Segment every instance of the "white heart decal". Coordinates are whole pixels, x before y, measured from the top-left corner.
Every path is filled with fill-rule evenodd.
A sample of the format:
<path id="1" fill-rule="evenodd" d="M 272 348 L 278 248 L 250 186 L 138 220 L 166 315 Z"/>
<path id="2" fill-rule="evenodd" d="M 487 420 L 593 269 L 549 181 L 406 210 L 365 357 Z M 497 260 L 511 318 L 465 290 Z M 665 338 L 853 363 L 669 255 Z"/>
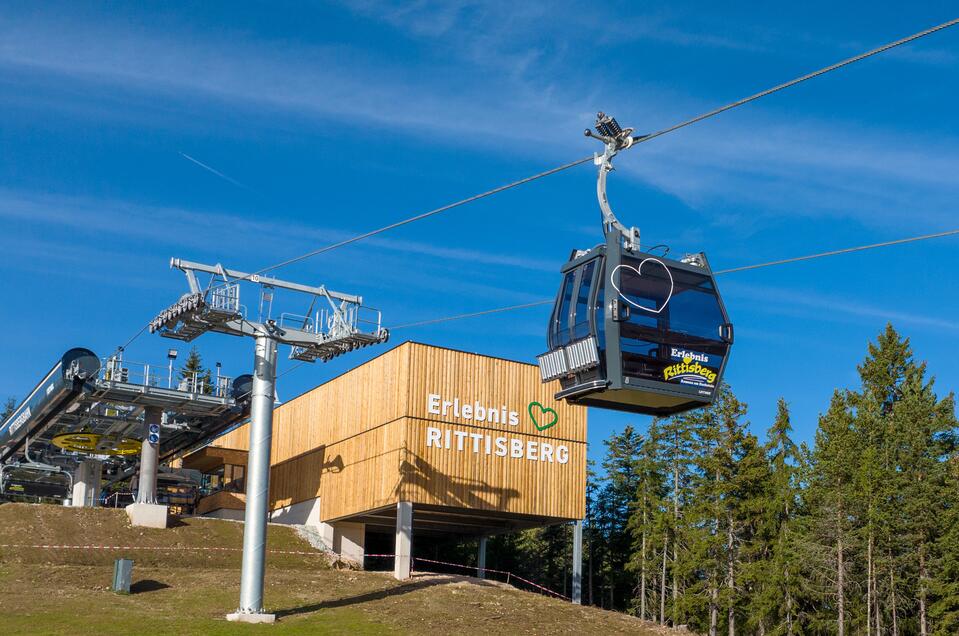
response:
<path id="1" fill-rule="evenodd" d="M 619 294 L 621 298 L 631 305 L 640 309 L 656 314 L 661 313 L 666 307 L 671 299 L 674 289 L 674 283 L 672 275 L 668 267 L 661 261 L 653 257 L 649 257 L 641 261 L 638 267 L 634 268 L 627 265 L 619 265 L 612 270 L 610 277 L 610 282 Z M 647 261 L 651 261 L 660 265 L 666 272 L 668 276 L 670 284 L 670 290 L 665 300 L 659 309 L 651 309 L 638 304 L 632 301 L 624 295 L 617 285 L 615 279 L 617 271 L 621 268 L 627 269 L 632 272 L 636 272 L 637 276 L 642 276 L 641 271 L 643 266 Z"/>

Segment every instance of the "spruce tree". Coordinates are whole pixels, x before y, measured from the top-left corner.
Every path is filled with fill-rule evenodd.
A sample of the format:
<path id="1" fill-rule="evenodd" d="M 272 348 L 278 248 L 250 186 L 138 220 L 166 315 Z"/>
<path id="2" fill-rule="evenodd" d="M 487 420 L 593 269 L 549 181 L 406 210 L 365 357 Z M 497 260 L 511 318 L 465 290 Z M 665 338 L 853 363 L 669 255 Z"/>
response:
<path id="1" fill-rule="evenodd" d="M 859 452 L 858 441 L 846 395 L 836 390 L 826 413 L 820 417 L 815 440 L 808 496 L 813 507 L 814 519 L 811 524 L 811 536 L 805 554 L 811 569 L 818 573 L 816 583 L 819 589 L 818 610 L 810 619 L 810 630 L 831 632 L 842 636 L 846 635 L 850 617 L 847 608 L 849 589 L 848 577 L 851 558 L 853 521 L 852 503 L 855 495 L 855 478 Z"/>
<path id="2" fill-rule="evenodd" d="M 948 462 L 942 461 L 956 451 L 956 429 L 955 406 L 951 395 L 940 401 L 934 393 L 933 381 L 925 381 L 925 364 L 910 364 L 889 417 L 893 429 L 897 431 L 897 488 L 893 502 L 898 513 L 895 544 L 900 547 L 899 558 L 892 563 L 896 577 L 902 584 L 905 631 L 925 635 L 931 632 L 930 600 L 933 587 L 945 592 L 936 611 L 949 606 L 949 584 L 956 580 L 953 573 L 937 566 L 937 562 L 947 563 L 949 558 L 949 536 L 957 522 L 953 513 L 959 502 L 959 495 Z M 959 629 L 959 620 L 952 624 L 942 615 L 935 621 L 937 630 L 942 631 L 943 624 L 955 634 Z"/>
<path id="3" fill-rule="evenodd" d="M 727 386 L 721 386 L 715 401 L 710 406 L 687 414 L 684 419 L 695 440 L 695 454 L 691 463 L 689 499 L 684 511 L 681 528 L 686 550 L 685 559 L 677 565 L 679 577 L 685 584 L 678 609 L 691 628 L 714 635 L 722 628 L 734 635 L 743 599 L 740 593 L 741 556 L 744 545 L 748 544 L 755 523 L 756 495 L 765 476 L 765 460 L 755 437 L 748 433 L 745 420 L 746 405 L 739 401 Z"/>
<path id="4" fill-rule="evenodd" d="M 953 454 L 948 461 L 943 462 L 944 474 L 943 494 L 951 494 L 944 505 L 944 510 L 939 522 L 941 533 L 930 556 L 930 562 L 937 563 L 935 576 L 930 577 L 930 606 L 929 615 L 933 625 L 930 633 L 940 636 L 953 636 L 959 632 L 959 503 L 956 496 L 959 491 L 959 455 Z"/>
<path id="5" fill-rule="evenodd" d="M 727 632 L 730 636 L 735 636 L 737 625 L 744 624 L 747 632 L 765 633 L 765 625 L 755 625 L 750 607 L 755 590 L 755 573 L 769 570 L 768 539 L 764 533 L 769 505 L 769 488 L 772 474 L 767 460 L 765 448 L 753 434 L 747 433 L 740 437 L 739 457 L 735 465 L 736 470 L 731 491 L 731 501 L 728 507 L 727 544 L 727 577 L 725 593 Z"/>
<path id="6" fill-rule="evenodd" d="M 606 549 L 602 569 L 609 596 L 609 608 L 627 608 L 634 595 L 633 579 L 626 568 L 630 556 L 632 537 L 629 527 L 629 521 L 635 507 L 635 499 L 639 484 L 637 463 L 643 441 L 641 435 L 631 426 L 627 425 L 621 434 L 614 434 L 604 443 L 608 449 L 602 465 L 605 473 L 597 504 L 598 521 L 604 538 Z"/>
<path id="7" fill-rule="evenodd" d="M 213 394 L 212 377 L 210 370 L 203 365 L 202 358 L 195 345 L 191 350 L 179 373 L 181 384 L 184 383 L 188 390 L 196 390 L 201 393 L 208 394 Z"/>
<path id="8" fill-rule="evenodd" d="M 801 494 L 799 476 L 801 461 L 800 450 L 790 437 L 792 429 L 788 407 L 784 399 L 780 398 L 777 407 L 777 415 L 767 434 L 767 440 L 764 448 L 769 474 L 763 489 L 764 504 L 759 525 L 756 530 L 748 575 L 751 593 L 748 608 L 748 624 L 757 634 L 798 634 L 797 617 L 798 598 L 802 595 L 802 579 L 800 575 L 799 532 L 797 520 L 801 510 Z"/>
<path id="9" fill-rule="evenodd" d="M 685 507 L 690 498 L 692 485 L 692 463 L 696 455 L 694 444 L 694 422 L 689 412 L 662 420 L 661 430 L 662 434 L 661 455 L 667 481 L 667 508 L 661 521 L 665 544 L 663 557 L 665 565 L 662 586 L 661 602 L 666 621 L 676 626 L 684 622 L 680 597 L 685 595 L 683 588 L 682 573 L 689 570 L 686 563 L 686 535 L 683 515 Z"/>
<path id="10" fill-rule="evenodd" d="M 596 566 L 601 560 L 597 555 L 597 551 L 602 551 L 602 542 L 599 532 L 597 516 L 597 497 L 599 490 L 598 480 L 594 468 L 594 461 L 587 459 L 586 501 L 586 516 L 584 526 L 584 533 L 586 560 L 586 579 L 585 584 L 587 605 L 595 605 L 595 582 Z"/>
<path id="11" fill-rule="evenodd" d="M 659 420 L 654 420 L 649 427 L 647 435 L 641 446 L 636 463 L 636 471 L 638 483 L 634 507 L 628 524 L 633 538 L 633 554 L 628 566 L 638 579 L 632 607 L 632 611 L 642 619 L 654 619 L 657 605 L 653 602 L 656 592 L 652 584 L 659 560 L 656 556 L 655 547 L 664 547 L 659 539 L 661 533 L 656 530 L 657 523 L 664 508 L 667 490 L 664 468 L 660 455 L 660 435 Z"/>
<path id="12" fill-rule="evenodd" d="M 869 343 L 867 356 L 858 369 L 861 380 L 861 389 L 850 394 L 861 450 L 858 464 L 857 479 L 866 555 L 865 589 L 866 593 L 865 620 L 866 634 L 901 633 L 903 619 L 914 613 L 915 595 L 905 591 L 914 588 L 919 575 L 911 555 L 913 546 L 903 540 L 908 527 L 914 523 L 903 514 L 905 502 L 903 494 L 908 485 L 907 474 L 903 469 L 902 456 L 913 418 L 898 416 L 908 391 L 914 394 L 923 390 L 924 366 L 914 363 L 908 339 L 903 338 L 888 324 L 875 343 Z M 921 432 L 917 438 L 929 437 Z"/>
<path id="13" fill-rule="evenodd" d="M 6 421 L 13 413 L 17 406 L 17 401 L 15 397 L 9 396 L 5 402 L 3 408 L 1 413 L 0 411 L 0 423 Z"/>

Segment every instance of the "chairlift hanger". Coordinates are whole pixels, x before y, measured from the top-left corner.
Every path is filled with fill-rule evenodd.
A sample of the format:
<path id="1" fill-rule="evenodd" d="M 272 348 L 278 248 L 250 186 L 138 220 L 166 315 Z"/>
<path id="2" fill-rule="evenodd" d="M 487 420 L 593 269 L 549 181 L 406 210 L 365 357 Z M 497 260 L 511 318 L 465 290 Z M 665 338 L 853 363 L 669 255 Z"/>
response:
<path id="1" fill-rule="evenodd" d="M 605 144 L 603 152 L 595 154 L 594 163 L 598 167 L 597 190 L 605 242 L 589 250 L 573 250 L 568 262 L 561 268 L 563 279 L 555 301 L 547 332 L 549 351 L 538 357 L 543 382 L 559 379 L 561 388 L 555 397 L 573 403 L 659 416 L 671 415 L 711 403 L 720 384 L 734 334 L 705 253 L 691 254 L 677 260 L 641 251 L 639 228 L 623 225 L 611 210 L 606 191 L 607 174 L 613 170 L 612 159 L 642 137 L 634 137 L 632 128 L 622 128 L 615 119 L 601 112 L 597 116 L 595 131 L 585 132 Z"/>

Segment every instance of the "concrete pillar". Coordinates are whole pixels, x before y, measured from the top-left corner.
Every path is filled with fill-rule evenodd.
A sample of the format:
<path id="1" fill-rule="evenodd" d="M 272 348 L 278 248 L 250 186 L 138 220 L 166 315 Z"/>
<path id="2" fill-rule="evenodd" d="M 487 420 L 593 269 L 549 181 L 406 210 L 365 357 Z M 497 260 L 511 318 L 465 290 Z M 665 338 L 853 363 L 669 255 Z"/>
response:
<path id="1" fill-rule="evenodd" d="M 99 495 L 101 487 L 101 481 L 102 465 L 101 461 L 93 459 L 86 459 L 81 462 L 74 474 L 74 483 L 72 497 L 72 506 L 77 507 L 96 507 L 99 503 Z"/>
<path id="2" fill-rule="evenodd" d="M 478 565 L 477 576 L 482 579 L 485 578 L 486 560 L 487 539 L 486 535 L 479 538 L 478 555 L 477 559 Z"/>
<path id="3" fill-rule="evenodd" d="M 572 601 L 577 604 L 582 604 L 582 569 L 583 557 L 582 552 L 583 524 L 583 520 L 574 521 L 573 538 L 572 588 Z"/>
<path id="4" fill-rule="evenodd" d="M 136 503 L 151 504 L 156 504 L 159 438 L 162 409 L 155 407 L 144 407 L 143 437 L 138 480 L 138 486 L 136 498 Z M 151 435 L 158 441 L 151 443 Z"/>
<path id="5" fill-rule="evenodd" d="M 411 574 L 411 562 L 413 507 L 411 502 L 398 502 L 397 507 L 394 571 L 394 578 L 401 580 L 409 579 Z"/>

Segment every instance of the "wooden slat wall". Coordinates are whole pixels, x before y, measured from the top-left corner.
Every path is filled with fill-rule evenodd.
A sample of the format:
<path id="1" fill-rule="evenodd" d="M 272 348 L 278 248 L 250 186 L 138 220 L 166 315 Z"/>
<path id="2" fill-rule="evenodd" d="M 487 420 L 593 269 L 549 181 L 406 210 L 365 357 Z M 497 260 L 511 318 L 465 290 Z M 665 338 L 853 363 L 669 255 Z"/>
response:
<path id="1" fill-rule="evenodd" d="M 569 447 L 569 461 L 565 464 L 484 454 L 485 440 L 481 441 L 479 455 L 472 452 L 472 440 L 466 439 L 467 445 L 464 451 L 426 446 L 426 429 L 432 423 L 412 418 L 408 420 L 407 433 L 409 451 L 401 497 L 405 500 L 421 503 L 579 520 L 585 516 L 586 443 L 559 442 Z M 475 431 L 494 438 L 503 435 L 501 430 L 442 425 L 443 429 Z M 542 436 L 513 432 L 505 436 L 524 440 L 544 441 Z"/>
<path id="2" fill-rule="evenodd" d="M 411 343 L 413 349 L 408 411 L 412 417 L 407 430 L 410 465 L 414 467 L 405 494 L 411 501 L 443 505 L 456 505 L 572 519 L 585 517 L 586 448 L 586 409 L 555 401 L 552 396 L 559 390 L 558 383 L 542 384 L 536 366 Z M 478 433 L 496 438 L 501 436 L 568 446 L 570 457 L 568 463 L 562 464 L 492 455 L 425 446 L 427 426 Z M 482 406 L 502 404 L 519 414 L 518 426 L 499 423 L 477 422 L 460 417 L 437 415 L 428 412 L 428 394 L 440 394 L 445 401 L 455 398 L 479 401 Z M 557 412 L 558 422 L 544 431 L 536 430 L 526 409 L 533 400 Z"/>
<path id="3" fill-rule="evenodd" d="M 416 503 L 466 507 L 568 519 L 582 518 L 585 514 L 586 449 L 586 409 L 553 401 L 557 384 L 542 385 L 536 366 L 411 343 L 407 343 L 277 408 L 274 418 L 271 500 L 274 508 L 321 496 L 321 517 L 325 520 L 339 519 L 405 500 Z M 427 426 L 552 443 L 569 447 L 570 460 L 562 464 L 426 447 Z M 430 393 L 491 405 L 504 406 L 519 413 L 519 425 L 478 422 L 428 413 L 427 400 Z M 558 413 L 558 424 L 538 432 L 527 414 L 527 405 L 534 400 Z M 249 444 L 246 425 L 216 441 L 218 446 L 246 450 Z"/>
<path id="4" fill-rule="evenodd" d="M 397 502 L 401 483 L 401 469 L 406 453 L 405 443 L 406 431 L 404 420 L 400 419 L 381 427 L 332 445 L 328 448 L 327 455 L 332 461 L 342 465 L 342 471 L 325 473 L 321 489 L 321 516 L 324 520 L 340 518 L 379 508 Z"/>
<path id="5" fill-rule="evenodd" d="M 245 494 L 221 491 L 202 499 L 198 503 L 195 513 L 201 515 L 216 510 L 222 509 L 243 510 L 245 507 Z"/>
<path id="6" fill-rule="evenodd" d="M 313 450 L 324 444 L 343 439 L 400 417 L 404 414 L 408 382 L 409 350 L 401 346 L 346 373 L 280 406 L 275 410 L 271 462 L 275 464 Z M 245 450 L 249 448 L 249 427 L 245 424 L 217 440 L 216 446 Z"/>
<path id="7" fill-rule="evenodd" d="M 407 396 L 408 401 L 406 411 L 410 416 L 439 421 L 470 423 L 467 419 L 428 414 L 427 394 L 440 394 L 449 399 L 457 397 L 480 401 L 483 405 L 493 403 L 495 398 L 510 408 L 519 412 L 521 422 L 519 427 L 498 426 L 505 430 L 520 430 L 551 438 L 562 438 L 586 442 L 586 409 L 553 400 L 553 395 L 561 389 L 558 382 L 542 384 L 537 366 L 522 363 L 408 342 L 412 350 L 410 387 Z M 552 428 L 539 432 L 532 428 L 526 409 L 530 401 L 536 401 L 557 411 L 560 420 Z"/>

